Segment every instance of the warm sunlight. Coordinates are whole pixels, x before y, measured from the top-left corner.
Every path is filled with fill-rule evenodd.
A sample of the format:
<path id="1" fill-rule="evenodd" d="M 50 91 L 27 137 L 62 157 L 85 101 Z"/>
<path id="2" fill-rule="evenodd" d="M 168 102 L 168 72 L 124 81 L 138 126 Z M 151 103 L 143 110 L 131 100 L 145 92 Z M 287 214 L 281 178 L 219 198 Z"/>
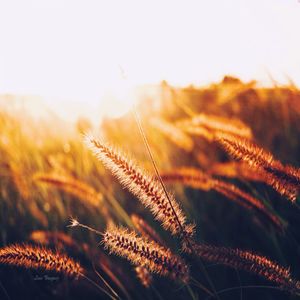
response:
<path id="1" fill-rule="evenodd" d="M 36 299 L 47 300 L 121 300 L 236 300 L 292 300 L 300 299 L 300 97 L 300 0 L 25 0 L 0 0 L 0 300 Z"/>
<path id="2" fill-rule="evenodd" d="M 291 79 L 299 85 L 300 81 L 300 43 L 297 37 L 300 26 L 300 5 L 297 0 L 213 1 L 75 1 L 71 0 L 59 1 L 40 1 L 36 0 L 24 1 L 0 1 L 0 94 L 6 93 L 38 95 L 46 99 L 50 107 L 57 110 L 66 103 L 84 104 L 83 113 L 88 107 L 102 115 L 118 115 L 130 108 L 132 101 L 124 90 L 128 90 L 140 84 L 158 83 L 164 80 L 176 85 L 199 84 L 203 85 L 220 79 L 226 74 L 232 74 L 244 80 L 250 80 L 254 78 L 264 85 L 270 83 L 272 78 L 283 84 Z"/>

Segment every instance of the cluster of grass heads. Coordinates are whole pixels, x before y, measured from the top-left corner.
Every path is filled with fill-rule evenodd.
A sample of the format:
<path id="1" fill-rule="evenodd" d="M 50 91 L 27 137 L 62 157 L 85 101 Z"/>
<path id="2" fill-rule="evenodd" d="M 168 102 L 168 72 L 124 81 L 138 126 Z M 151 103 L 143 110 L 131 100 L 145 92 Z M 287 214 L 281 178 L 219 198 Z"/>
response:
<path id="1" fill-rule="evenodd" d="M 258 88 L 254 81 L 246 84 L 226 76 L 222 82 L 200 89 L 195 88 L 175 89 L 165 83 L 161 85 L 161 99 L 145 99 L 137 109 L 157 167 L 168 189 L 175 193 L 170 197 L 182 227 L 176 223 L 163 188 L 143 182 L 144 176 L 118 157 L 113 163 L 121 165 L 125 175 L 120 175 L 116 169 L 112 169 L 137 198 L 119 184 L 82 142 L 82 133 L 92 130 L 90 123 L 81 119 L 74 128 L 54 121 L 34 121 L 23 113 L 0 111 L 0 243 L 4 250 L 7 245 L 18 243 L 40 244 L 64 253 L 80 262 L 88 280 L 70 280 L 60 276 L 56 282 L 34 280 L 42 271 L 17 270 L 6 267 L 0 267 L 0 298 L 10 297 L 15 300 L 22 295 L 51 299 L 81 299 L 82 295 L 92 299 L 106 298 L 149 299 L 207 299 L 297 299 L 299 272 L 300 212 L 297 199 L 298 183 L 300 120 L 300 92 L 292 85 L 288 87 Z M 133 114 L 129 114 L 117 120 L 105 119 L 95 133 L 124 152 L 150 174 L 149 181 L 156 176 Z M 91 232 L 68 227 L 70 216 L 98 230 L 103 237 Z M 110 254 L 98 243 L 103 239 L 110 251 L 133 261 L 138 266 L 134 267 L 128 261 Z M 191 237 L 189 221 L 195 222 L 196 232 L 192 240 L 183 242 L 185 236 Z M 200 258 L 190 254 L 190 246 Z M 230 138 L 236 143 L 228 145 Z M 109 148 L 104 148 L 110 157 Z M 155 221 L 150 211 L 157 217 Z"/>

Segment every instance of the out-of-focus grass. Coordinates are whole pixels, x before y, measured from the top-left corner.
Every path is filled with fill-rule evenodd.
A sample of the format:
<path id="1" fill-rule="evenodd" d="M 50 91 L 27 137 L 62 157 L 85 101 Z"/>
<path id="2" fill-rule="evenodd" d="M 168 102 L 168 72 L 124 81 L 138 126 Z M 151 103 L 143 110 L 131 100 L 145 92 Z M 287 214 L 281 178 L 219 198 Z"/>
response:
<path id="1" fill-rule="evenodd" d="M 73 216 L 101 231 L 112 222 L 132 227 L 130 215 L 134 213 L 143 217 L 161 236 L 170 247 L 177 243 L 155 222 L 149 212 L 111 176 L 83 145 L 81 133 L 91 127 L 88 121 L 82 120 L 73 128 L 67 128 L 54 122 L 33 121 L 24 114 L 6 112 L 4 108 L 0 113 L 0 245 L 27 241 L 34 230 L 61 231 L 70 236 L 78 246 L 76 250 L 66 247 L 66 251 L 80 260 L 89 271 L 90 276 L 101 285 L 105 286 L 93 269 L 97 269 L 123 298 L 156 299 L 160 296 L 164 299 L 180 299 L 192 297 L 187 288 L 181 288 L 163 278 L 156 278 L 151 289 L 147 290 L 140 285 L 131 266 L 123 260 L 109 255 L 97 244 L 100 238 L 90 233 L 67 228 L 69 217 Z M 276 158 L 296 166 L 300 166 L 300 91 L 294 87 L 258 88 L 254 81 L 246 84 L 230 77 L 225 77 L 223 82 L 200 89 L 192 87 L 181 89 L 172 88 L 165 83 L 161 85 L 161 98 L 141 102 L 138 109 L 151 148 L 160 171 L 183 166 L 193 166 L 208 171 L 214 163 L 230 161 L 229 157 L 215 144 L 198 137 L 193 137 L 195 146 L 190 153 L 178 147 L 152 124 L 152 118 L 161 118 L 172 123 L 198 113 L 204 113 L 239 118 L 252 128 L 256 142 L 273 153 Z M 271 189 L 260 183 L 231 180 L 269 204 L 288 225 L 286 233 L 281 235 L 270 228 L 260 226 L 255 216 L 215 192 L 205 192 L 176 185 L 170 186 L 190 219 L 196 221 L 199 240 L 217 245 L 251 249 L 268 256 L 291 268 L 292 273 L 299 279 L 300 210 L 298 204 L 292 205 Z M 35 274 L 0 268 L 1 285 L 0 298 L 4 300 L 6 292 L 13 300 L 22 295 L 48 299 L 80 299 L 84 295 L 91 299 L 105 297 L 87 283 L 47 282 L 38 283 L 33 279 Z M 104 120 L 98 134 L 125 152 L 151 173 L 152 167 L 133 116 L 130 112 L 120 119 Z M 103 195 L 103 205 L 107 213 L 102 215 L 103 207 L 96 210 L 75 197 L 52 186 L 37 183 L 32 176 L 39 172 L 55 172 L 59 174 L 72 176 L 90 185 Z M 217 290 L 242 285 L 266 285 L 264 281 L 245 273 L 233 271 L 221 266 L 207 265 L 207 271 Z M 239 289 L 222 295 L 223 299 L 293 299 L 289 294 L 265 289 L 255 288 L 243 291 L 241 298 Z M 191 261 L 193 279 L 203 283 L 205 278 L 195 263 Z M 192 281 L 191 288 L 196 298 L 204 299 L 205 295 Z"/>

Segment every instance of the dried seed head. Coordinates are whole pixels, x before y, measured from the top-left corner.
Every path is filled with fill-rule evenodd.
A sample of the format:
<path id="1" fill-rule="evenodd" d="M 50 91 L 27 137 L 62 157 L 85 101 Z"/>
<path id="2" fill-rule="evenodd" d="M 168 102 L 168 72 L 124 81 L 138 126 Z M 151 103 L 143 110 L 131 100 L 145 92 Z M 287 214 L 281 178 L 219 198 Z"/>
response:
<path id="1" fill-rule="evenodd" d="M 181 128 L 188 132 L 192 134 L 199 135 L 208 139 L 206 140 L 212 141 L 218 133 L 226 133 L 231 135 L 243 137 L 248 139 L 252 139 L 252 131 L 248 126 L 238 119 L 222 117 L 220 116 L 205 114 L 200 114 L 195 116 L 191 119 L 180 122 Z"/>
<path id="2" fill-rule="evenodd" d="M 157 180 L 148 176 L 141 170 L 124 156 L 110 147 L 96 140 L 92 137 L 86 135 L 85 140 L 87 145 L 94 153 L 98 159 L 102 161 L 105 166 L 118 178 L 120 182 L 136 196 L 145 206 L 150 208 L 156 219 L 160 221 L 165 229 L 170 231 L 174 235 L 179 234 L 181 231 L 180 224 L 183 229 L 186 225 L 186 218 L 172 194 L 169 194 L 169 200 L 163 189 Z M 171 201 L 172 207 L 170 204 Z M 179 220 L 180 226 L 178 223 Z"/>
<path id="3" fill-rule="evenodd" d="M 237 159 L 247 163 L 251 167 L 256 169 L 263 176 L 264 182 L 270 185 L 278 192 L 282 195 L 287 197 L 290 200 L 294 202 L 300 187 L 300 173 L 299 169 L 296 169 L 291 166 L 285 166 L 279 161 L 274 159 L 273 155 L 253 143 L 245 139 L 225 134 L 218 134 L 218 141 L 230 155 Z"/>
<path id="4" fill-rule="evenodd" d="M 227 152 L 233 157 L 237 159 L 245 162 L 252 167 L 260 167 L 272 165 L 274 158 L 272 154 L 259 147 L 249 140 L 234 136 L 229 134 L 219 133 L 217 135 L 217 139 Z"/>
<path id="5" fill-rule="evenodd" d="M 299 290 L 299 283 L 292 278 L 289 269 L 283 267 L 265 257 L 252 253 L 248 251 L 244 251 L 239 249 L 234 249 L 222 247 L 217 247 L 209 245 L 199 244 L 193 243 L 193 247 L 195 250 L 196 255 L 209 262 L 218 263 L 226 265 L 230 267 L 242 270 L 259 275 L 260 276 L 279 285 L 283 288 L 292 291 Z"/>
<path id="6" fill-rule="evenodd" d="M 276 215 L 272 214 L 262 202 L 249 194 L 243 191 L 234 185 L 220 180 L 215 179 L 207 174 L 198 169 L 192 168 L 180 168 L 182 169 L 177 169 L 167 172 L 162 173 L 162 179 L 166 182 L 180 182 L 181 184 L 206 191 L 210 190 L 214 190 L 222 194 L 229 199 L 249 210 L 253 210 L 265 217 L 275 225 L 281 232 L 283 229 L 283 225 Z"/>
<path id="7" fill-rule="evenodd" d="M 215 132 L 223 132 L 228 133 L 232 135 L 240 136 L 249 139 L 253 138 L 252 137 L 252 133 L 251 128 L 250 128 L 244 123 L 240 120 L 239 119 L 229 118 L 213 115 L 204 114 L 200 114 L 192 118 L 192 123 L 197 126 L 204 126 L 211 130 Z"/>
<path id="8" fill-rule="evenodd" d="M 110 252 L 126 258 L 134 264 L 140 266 L 144 266 L 151 272 L 177 280 L 181 281 L 185 283 L 189 280 L 189 268 L 181 258 L 171 253 L 170 249 L 165 248 L 152 241 L 142 237 L 138 237 L 134 231 L 130 232 L 126 229 L 120 228 L 115 228 L 106 231 L 103 238 L 103 242 L 106 248 L 110 250 Z"/>
<path id="9" fill-rule="evenodd" d="M 260 200 L 256 198 L 234 185 L 230 183 L 215 179 L 212 181 L 213 189 L 222 194 L 229 199 L 246 208 L 246 209 L 254 211 L 264 217 L 269 221 L 277 228 L 281 231 L 284 231 L 284 226 L 280 219 L 267 208 Z"/>
<path id="10" fill-rule="evenodd" d="M 63 274 L 70 277 L 77 277 L 82 274 L 83 274 L 83 270 L 79 264 L 72 259 L 65 255 L 59 253 L 55 253 L 48 249 L 40 247 L 28 245 L 17 245 L 8 246 L 4 248 L 0 249 L 0 264 L 23 267 L 25 268 L 46 270 L 48 271 L 52 271 Z"/>

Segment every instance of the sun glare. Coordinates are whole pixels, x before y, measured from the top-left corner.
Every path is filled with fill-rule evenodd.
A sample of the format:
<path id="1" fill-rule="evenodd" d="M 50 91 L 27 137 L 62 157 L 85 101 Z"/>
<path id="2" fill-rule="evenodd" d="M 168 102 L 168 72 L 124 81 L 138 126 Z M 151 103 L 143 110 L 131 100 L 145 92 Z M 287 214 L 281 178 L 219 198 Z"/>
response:
<path id="1" fill-rule="evenodd" d="M 235 0 L 221 1 L 153 1 L 145 3 L 141 1 L 42 1 L 32 0 L 20 2 L 14 0 L 5 2 L 0 0 L 0 94 L 5 93 L 27 95 L 38 95 L 46 99 L 48 106 L 56 111 L 67 104 L 75 103 L 73 113 L 74 119 L 88 108 L 94 115 L 119 116 L 130 108 L 134 100 L 130 91 L 134 86 L 146 84 L 156 84 L 164 80 L 174 85 L 205 84 L 220 80 L 227 73 L 247 81 L 255 79 L 264 85 L 271 81 L 269 74 L 280 83 L 285 83 L 289 77 L 296 83 L 300 85 L 300 74 L 299 63 L 300 43 L 296 38 L 300 24 L 300 5 L 295 1 L 266 0 L 244 1 Z"/>
<path id="2" fill-rule="evenodd" d="M 100 100 L 99 104 L 101 112 L 101 115 L 113 118 L 117 118 L 123 115 L 133 108 L 133 106 L 137 100 L 137 93 L 135 88 L 131 85 L 130 85 L 125 81 L 119 82 L 105 93 Z"/>

